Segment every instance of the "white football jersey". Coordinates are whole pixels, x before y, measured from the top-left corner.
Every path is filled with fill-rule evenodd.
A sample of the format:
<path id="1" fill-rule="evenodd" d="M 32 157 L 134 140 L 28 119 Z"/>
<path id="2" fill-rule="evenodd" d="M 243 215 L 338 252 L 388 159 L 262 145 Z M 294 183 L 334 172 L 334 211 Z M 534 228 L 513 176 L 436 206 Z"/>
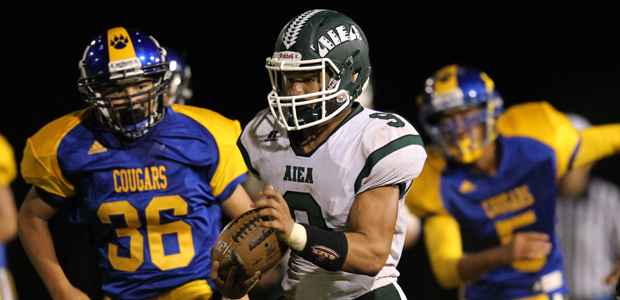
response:
<path id="1" fill-rule="evenodd" d="M 406 218 L 402 210 L 404 199 L 413 179 L 421 172 L 426 156 L 419 133 L 403 118 L 394 114 L 380 112 L 363 107 L 355 103 L 353 111 L 327 139 L 310 153 L 304 153 L 291 144 L 287 131 L 280 128 L 268 109 L 259 112 L 243 131 L 239 145 L 249 170 L 266 185 L 271 185 L 281 193 L 286 200 L 297 223 L 305 223 L 327 230 L 351 232 L 349 214 L 356 195 L 377 187 L 396 185 L 400 187 L 399 212 L 389 257 L 380 273 L 374 277 L 341 271 L 333 272 L 325 270 L 292 253 L 288 265 L 288 269 L 282 285 L 288 299 L 353 299 L 375 289 L 393 283 L 399 289 L 402 299 L 406 299 L 397 284 L 398 273 L 396 266 L 401 256 L 406 230 Z"/>

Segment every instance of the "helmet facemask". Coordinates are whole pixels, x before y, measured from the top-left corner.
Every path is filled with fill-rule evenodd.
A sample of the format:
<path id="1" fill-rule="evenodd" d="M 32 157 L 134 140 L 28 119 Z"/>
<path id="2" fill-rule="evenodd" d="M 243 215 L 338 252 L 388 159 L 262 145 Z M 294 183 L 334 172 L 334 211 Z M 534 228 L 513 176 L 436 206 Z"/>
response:
<path id="1" fill-rule="evenodd" d="M 85 95 L 85 101 L 95 107 L 95 115 L 100 122 L 113 131 L 130 138 L 137 138 L 145 134 L 149 129 L 162 120 L 165 113 L 165 107 L 163 103 L 164 93 L 170 81 L 161 77 L 156 81 L 152 81 L 152 87 L 147 90 L 129 95 L 118 96 L 114 97 L 104 96 L 106 89 L 113 89 L 117 86 L 121 86 L 134 83 L 143 77 L 123 80 L 119 80 L 115 83 L 107 82 L 98 86 L 90 86 L 87 88 L 93 91 Z"/>
<path id="2" fill-rule="evenodd" d="M 271 112 L 281 127 L 287 130 L 302 130 L 325 122 L 347 111 L 355 100 L 367 85 L 370 73 L 369 49 L 366 37 L 356 23 L 348 17 L 338 12 L 320 9 L 307 11 L 293 18 L 283 29 L 277 39 L 273 56 L 266 59 L 266 67 L 270 75 L 272 90 L 268 97 L 268 101 Z M 319 72 L 321 87 L 315 91 L 304 90 L 305 95 L 290 95 L 284 88 L 284 72 L 313 72 Z"/>
<path id="3" fill-rule="evenodd" d="M 350 107 L 351 102 L 349 92 L 345 90 L 339 90 L 342 79 L 342 75 L 333 62 L 329 58 L 301 61 L 301 53 L 289 52 L 275 52 L 272 58 L 268 58 L 266 63 L 272 85 L 272 91 L 268 96 L 269 106 L 272 113 L 277 120 L 281 127 L 289 131 L 303 129 L 317 125 L 331 119 Z M 318 72 L 319 91 L 305 94 L 292 96 L 288 94 L 286 81 L 296 73 L 300 74 Z"/>
<path id="4" fill-rule="evenodd" d="M 436 147 L 442 154 L 455 160 L 461 163 L 472 163 L 482 156 L 484 148 L 492 142 L 497 136 L 495 126 L 495 116 L 492 101 L 486 107 L 474 106 L 458 109 L 463 112 L 459 117 L 451 117 L 443 118 L 436 116 L 428 119 L 427 124 L 427 129 L 433 142 Z M 443 113 L 447 115 L 453 112 L 447 111 Z"/>
<path id="5" fill-rule="evenodd" d="M 417 104 L 420 108 L 419 115 L 421 121 L 438 151 L 442 153 L 445 157 L 466 164 L 471 163 L 479 159 L 482 155 L 486 146 L 492 143 L 498 135 L 496 127 L 496 120 L 503 112 L 503 100 L 495 88 L 495 84 L 485 73 L 470 67 L 453 64 L 442 68 L 426 80 L 424 90 L 417 100 Z"/>
<path id="6" fill-rule="evenodd" d="M 164 94 L 170 83 L 170 79 L 164 78 L 170 75 L 168 71 L 162 71 L 147 77 L 153 78 L 153 87 L 145 91 L 139 92 L 134 94 L 115 97 L 105 97 L 102 92 L 114 85 L 122 86 L 146 77 L 141 77 L 118 80 L 108 80 L 102 83 L 80 83 L 82 90 L 88 91 L 82 94 L 85 101 L 95 108 L 95 115 L 99 121 L 109 129 L 126 137 L 134 139 L 142 136 L 147 133 L 149 129 L 161 121 L 165 115 Z"/>

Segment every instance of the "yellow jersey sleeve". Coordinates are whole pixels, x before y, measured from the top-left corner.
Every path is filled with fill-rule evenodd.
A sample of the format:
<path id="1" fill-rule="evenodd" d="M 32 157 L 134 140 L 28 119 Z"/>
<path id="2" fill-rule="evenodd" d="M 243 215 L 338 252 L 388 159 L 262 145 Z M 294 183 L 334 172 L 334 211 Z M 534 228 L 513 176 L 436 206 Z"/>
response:
<path id="1" fill-rule="evenodd" d="M 235 179 L 247 172 L 247 168 L 240 151 L 237 146 L 236 143 L 242 130 L 240 124 L 237 120 L 231 120 L 213 111 L 206 109 L 189 106 L 172 104 L 170 105 L 175 112 L 183 114 L 193 119 L 205 127 L 213 136 L 217 144 L 219 151 L 219 164 L 212 180 L 211 184 L 214 196 L 219 196 L 228 186 Z"/>
<path id="2" fill-rule="evenodd" d="M 463 256 L 462 243 L 459 225 L 453 217 L 448 215 L 434 215 L 425 219 L 423 227 L 426 245 L 431 267 L 435 275 L 437 280 L 442 287 L 447 289 L 457 287 L 461 284 L 461 280 L 458 274 L 458 262 Z"/>
<path id="3" fill-rule="evenodd" d="M 15 179 L 17 170 L 16 171 L 16 166 L 13 149 L 7 140 L 0 134 L 0 186 L 7 186 Z"/>
<path id="4" fill-rule="evenodd" d="M 503 114 L 499 117 L 497 125 L 498 131 L 503 135 L 507 137 L 524 137 L 536 140 L 550 147 L 555 151 L 557 168 L 556 177 L 559 178 L 571 167 L 571 164 L 579 148 L 580 140 L 580 134 L 572 125 L 566 115 L 558 111 L 547 102 L 533 102 L 516 105 L 511 107 Z"/>
<path id="5" fill-rule="evenodd" d="M 62 117 L 48 124 L 27 140 L 21 165 L 21 173 L 26 182 L 37 186 L 48 192 L 67 198 L 76 194 L 75 188 L 67 179 L 63 174 L 58 162 L 57 151 L 60 143 L 68 132 L 84 120 L 90 116 L 91 109 L 87 108 Z"/>
<path id="6" fill-rule="evenodd" d="M 422 171 L 418 177 L 414 180 L 405 200 L 405 203 L 413 214 L 421 218 L 425 217 L 430 214 L 448 214 L 441 199 L 440 190 L 440 186 L 441 174 L 446 166 L 446 161 L 434 148 L 426 146 L 427 158 Z"/>
<path id="7" fill-rule="evenodd" d="M 594 126 L 581 131 L 582 142 L 573 164 L 574 169 L 598 160 L 610 155 L 620 152 L 620 124 L 610 124 L 606 125 Z"/>

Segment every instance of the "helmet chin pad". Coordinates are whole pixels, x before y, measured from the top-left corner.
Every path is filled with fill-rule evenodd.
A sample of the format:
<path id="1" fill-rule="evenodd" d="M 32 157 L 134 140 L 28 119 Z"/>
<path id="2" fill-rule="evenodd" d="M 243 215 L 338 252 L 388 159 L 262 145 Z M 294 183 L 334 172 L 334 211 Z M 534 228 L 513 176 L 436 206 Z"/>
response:
<path id="1" fill-rule="evenodd" d="M 130 108 L 121 111 L 120 113 L 120 117 L 119 117 L 121 124 L 126 125 L 132 125 L 137 124 L 147 119 L 147 115 L 146 110 L 144 107 L 134 109 Z"/>
<path id="2" fill-rule="evenodd" d="M 319 120 L 321 117 L 321 105 L 308 104 L 301 106 L 296 106 L 293 108 L 288 108 L 291 109 L 295 109 L 295 110 L 299 124 L 302 125 L 310 123 Z M 289 126 L 295 126 L 295 122 L 294 120 L 293 113 L 289 111 L 289 117 L 287 121 Z"/>

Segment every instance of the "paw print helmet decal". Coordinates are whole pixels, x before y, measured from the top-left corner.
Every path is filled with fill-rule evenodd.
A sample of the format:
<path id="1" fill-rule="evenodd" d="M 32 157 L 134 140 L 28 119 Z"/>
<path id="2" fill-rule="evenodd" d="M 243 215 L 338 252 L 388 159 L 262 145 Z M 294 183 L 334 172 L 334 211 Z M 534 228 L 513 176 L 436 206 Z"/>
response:
<path id="1" fill-rule="evenodd" d="M 106 128 L 130 138 L 136 138 L 142 136 L 153 126 L 163 119 L 166 109 L 164 103 L 164 92 L 170 81 L 171 72 L 166 57 L 166 50 L 152 37 L 138 30 L 121 27 L 117 27 L 108 30 L 95 38 L 87 47 L 79 64 L 81 75 L 78 81 L 78 87 L 83 96 L 83 100 L 95 108 L 94 112 L 97 118 Z M 122 85 L 143 78 L 153 79 L 153 88 L 136 94 L 123 97 L 107 98 L 102 96 L 103 89 L 116 85 Z M 136 109 L 132 108 L 138 103 L 148 103 L 147 108 Z M 124 111 L 119 115 L 110 112 L 120 109 Z"/>

